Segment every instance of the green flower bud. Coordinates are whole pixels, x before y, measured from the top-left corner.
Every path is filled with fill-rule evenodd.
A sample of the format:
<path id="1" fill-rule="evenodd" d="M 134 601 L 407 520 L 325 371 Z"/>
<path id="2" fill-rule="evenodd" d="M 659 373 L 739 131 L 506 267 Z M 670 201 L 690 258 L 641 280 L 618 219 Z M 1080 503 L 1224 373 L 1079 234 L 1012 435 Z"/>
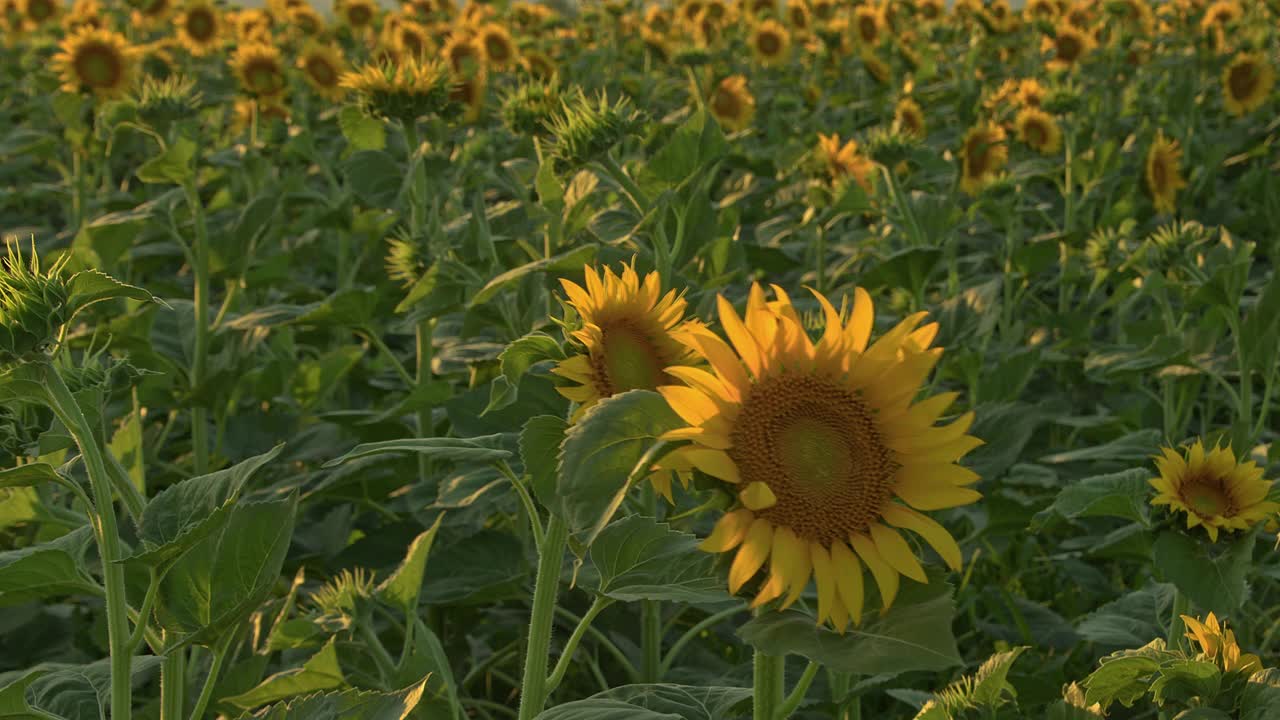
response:
<path id="1" fill-rule="evenodd" d="M 611 105 L 603 92 L 593 101 L 579 88 L 577 95 L 562 102 L 560 111 L 551 118 L 547 126 L 554 138 L 554 151 L 560 166 L 566 168 L 577 168 L 601 158 L 628 134 L 639 126 L 638 116 L 625 97 Z"/>
<path id="2" fill-rule="evenodd" d="M 33 240 L 30 259 L 25 261 L 16 241 L 8 242 L 8 254 L 0 263 L 0 364 L 34 360 L 42 356 L 57 339 L 60 328 L 70 319 L 69 288 L 61 272 L 65 266 L 66 256 L 46 272 L 41 271 Z"/>
<path id="3" fill-rule="evenodd" d="M 146 123 L 163 134 L 167 133 L 170 126 L 174 123 L 194 117 L 198 112 L 202 99 L 201 93 L 196 91 L 194 81 L 189 78 L 180 76 L 174 76 L 161 80 L 149 77 L 145 80 L 135 97 L 139 115 Z"/>
<path id="4" fill-rule="evenodd" d="M 513 133 L 526 136 L 544 136 L 548 133 L 547 125 L 560 102 L 559 89 L 550 83 L 534 81 L 521 84 L 503 99 L 502 114 L 504 122 Z"/>

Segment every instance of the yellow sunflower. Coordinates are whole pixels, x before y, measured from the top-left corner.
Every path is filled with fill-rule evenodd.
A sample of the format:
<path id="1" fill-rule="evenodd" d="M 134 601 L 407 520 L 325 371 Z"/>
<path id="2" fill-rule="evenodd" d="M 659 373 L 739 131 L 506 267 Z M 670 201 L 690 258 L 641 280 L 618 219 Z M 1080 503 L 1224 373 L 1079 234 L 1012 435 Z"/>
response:
<path id="1" fill-rule="evenodd" d="M 75 0 L 70 11 L 63 19 L 63 26 L 69 32 L 73 32 L 83 27 L 90 27 L 96 29 L 103 29 L 107 28 L 100 3 L 96 0 Z M 0 18 L 0 23 L 3 23 L 3 18 Z"/>
<path id="2" fill-rule="evenodd" d="M 1043 102 L 1047 94 L 1046 88 L 1036 78 L 1026 78 L 1019 81 L 1016 91 L 1013 96 L 1014 100 L 1023 107 L 1039 108 Z"/>
<path id="3" fill-rule="evenodd" d="M 921 512 L 970 504 L 982 496 L 970 487 L 979 476 L 955 463 L 982 442 L 967 434 L 974 416 L 969 412 L 944 427 L 933 425 L 957 396 L 951 392 L 913 403 L 922 383 L 942 354 L 940 348 L 930 349 L 938 324 L 921 325 L 927 313 L 911 315 L 868 347 L 874 316 L 870 296 L 858 289 L 847 321 L 826 298 L 815 292 L 827 318 L 822 338 L 815 344 L 786 293 L 775 285 L 773 302 L 757 284 L 751 290 L 743 318 L 722 295 L 718 300 L 719 318 L 732 346 L 706 328 L 694 328 L 680 336 L 715 370 L 683 369 L 677 375 L 685 384 L 658 389 L 688 426 L 666 433 L 665 440 L 690 442 L 665 457 L 662 466 L 678 472 L 695 469 L 734 486 L 737 507 L 721 517 L 701 548 L 710 552 L 736 552 L 729 571 L 729 591 L 737 593 L 769 563 L 768 573 L 751 604 L 758 606 L 784 596 L 782 608 L 795 602 L 813 577 L 818 593 L 817 620 L 843 632 L 850 622 L 860 623 L 864 603 L 863 564 L 878 585 L 883 609 L 892 605 L 902 576 L 927 583 L 925 572 L 900 529 L 917 532 L 955 570 L 961 565 L 961 549 L 944 527 Z"/>
<path id="4" fill-rule="evenodd" d="M 835 18 L 838 8 L 836 0 L 810 0 L 809 7 L 812 14 L 816 19 L 822 22 L 827 22 Z"/>
<path id="5" fill-rule="evenodd" d="M 584 268 L 585 287 L 563 278 L 561 284 L 583 327 L 571 335 L 584 346 L 584 351 L 561 362 L 552 372 L 579 384 L 558 389 L 561 394 L 579 404 L 578 414 L 604 398 L 634 389 L 656 390 L 660 386 L 675 382 L 676 375 L 667 370 L 692 364 L 694 354 L 676 339 L 675 331 L 683 324 L 687 303 L 674 289 L 662 294 L 660 275 L 654 271 L 641 279 L 632 265 L 624 266 L 620 276 L 607 266 L 601 273 L 589 267 Z"/>
<path id="6" fill-rule="evenodd" d="M 894 120 L 894 127 L 901 133 L 923 139 L 927 133 L 927 123 L 921 106 L 911 97 L 902 97 L 895 107 Z"/>
<path id="7" fill-rule="evenodd" d="M 789 31 L 780 23 L 772 19 L 767 19 L 757 23 L 752 32 L 750 43 L 752 49 L 758 61 L 765 65 L 775 65 L 786 61 L 790 50 L 791 40 Z"/>
<path id="8" fill-rule="evenodd" d="M 377 4 L 371 0 L 345 0 L 335 6 L 336 16 L 340 23 L 354 30 L 361 30 L 371 27 L 377 18 L 379 12 Z"/>
<path id="9" fill-rule="evenodd" d="M 1241 672 L 1247 675 L 1261 671 L 1263 667 L 1259 656 L 1242 653 L 1232 630 L 1226 628 L 1225 618 L 1221 623 L 1212 611 L 1203 622 L 1187 615 L 1180 615 L 1189 631 L 1185 637 L 1196 642 L 1201 650 L 1201 654 L 1211 661 L 1222 665 L 1224 672 Z"/>
<path id="10" fill-rule="evenodd" d="M 1280 511 L 1280 503 L 1266 500 L 1272 481 L 1263 480 L 1263 470 L 1252 461 L 1238 462 L 1230 448 L 1216 447 L 1208 453 L 1198 439 L 1183 455 L 1170 448 L 1162 448 L 1162 455 L 1154 459 L 1161 476 L 1149 481 L 1159 494 L 1150 502 L 1154 505 L 1167 505 L 1172 510 L 1187 513 L 1187 529 L 1202 525 L 1215 543 L 1220 530 L 1231 531 L 1246 530 Z"/>
<path id="11" fill-rule="evenodd" d="M 487 65 L 494 68 L 505 68 L 515 63 L 518 55 L 515 44 L 509 31 L 502 24 L 490 22 L 484 25 L 478 31 L 477 44 L 483 49 L 485 60 Z"/>
<path id="12" fill-rule="evenodd" d="M 1271 97 L 1275 81 L 1275 70 L 1260 53 L 1239 53 L 1223 71 L 1222 80 L 1225 106 L 1228 112 L 1236 116 L 1241 116 L 1254 110 L 1261 106 Z"/>
<path id="13" fill-rule="evenodd" d="M 874 47 L 879 43 L 885 22 L 884 15 L 878 8 L 867 5 L 860 5 L 854 9 L 853 23 L 859 42 L 865 47 Z"/>
<path id="14" fill-rule="evenodd" d="M 666 34 L 671 28 L 672 19 L 669 11 L 665 8 L 659 5 L 651 5 L 646 8 L 644 15 L 644 24 L 651 31 L 662 34 Z"/>
<path id="15" fill-rule="evenodd" d="M 754 116 L 756 104 L 755 98 L 747 86 L 747 79 L 742 75 L 732 75 L 721 80 L 712 94 L 708 104 L 709 111 L 722 126 L 730 130 L 740 130 L 749 126 Z"/>
<path id="16" fill-rule="evenodd" d="M 1181 173 L 1181 163 L 1182 151 L 1178 142 L 1167 138 L 1161 129 L 1153 141 L 1148 152 L 1145 164 L 1145 179 L 1157 211 L 1173 213 L 1176 208 L 1176 197 L 1179 190 L 1188 185 Z"/>
<path id="17" fill-rule="evenodd" d="M 148 0 L 139 4 L 131 15 L 131 20 L 134 25 L 151 28 L 165 24 L 174 8 L 174 0 Z"/>
<path id="18" fill-rule="evenodd" d="M 204 56 L 216 50 L 222 43 L 220 11 L 208 0 L 190 0 L 176 20 L 176 36 L 180 44 L 194 56 Z"/>
<path id="19" fill-rule="evenodd" d="M 946 10 L 945 3 L 941 0 L 918 0 L 917 5 L 917 10 L 922 18 L 929 20 L 936 20 L 945 16 Z"/>
<path id="20" fill-rule="evenodd" d="M 1243 8 L 1237 0 L 1218 0 L 1206 8 L 1200 24 L 1202 32 L 1208 34 L 1223 30 L 1243 17 Z"/>
<path id="21" fill-rule="evenodd" d="M 832 180 L 837 183 L 852 179 L 867 193 L 873 192 L 872 181 L 875 165 L 870 159 L 858 152 L 857 142 L 851 139 L 842 144 L 839 134 L 826 135 L 819 133 L 818 152 Z"/>
<path id="22" fill-rule="evenodd" d="M 863 66 L 872 77 L 878 82 L 883 85 L 889 84 L 891 79 L 891 69 L 887 62 L 886 62 L 869 49 L 864 49 L 860 54 L 860 58 Z"/>
<path id="23" fill-rule="evenodd" d="M 441 50 L 442 55 L 454 73 L 468 75 L 484 72 L 484 50 L 480 46 L 475 36 L 465 31 L 459 30 L 451 35 Z"/>
<path id="24" fill-rule="evenodd" d="M 284 94 L 287 86 L 282 57 L 278 48 L 268 43 L 247 43 L 237 47 L 231 58 L 231 65 L 245 92 L 251 95 L 262 98 L 277 98 Z"/>
<path id="25" fill-rule="evenodd" d="M 1059 7 L 1051 0 L 1029 0 L 1023 7 L 1023 15 L 1026 20 L 1030 22 L 1037 21 L 1052 21 L 1056 19 L 1059 13 Z"/>
<path id="26" fill-rule="evenodd" d="M 327 99 L 334 100 L 341 98 L 347 90 L 341 84 L 341 79 L 347 71 L 347 64 L 340 47 L 330 44 L 311 44 L 300 53 L 297 60 L 297 67 L 302 71 L 307 81 L 318 94 Z"/>
<path id="27" fill-rule="evenodd" d="M 1057 152 L 1061 148 L 1062 135 L 1060 127 L 1053 116 L 1046 112 L 1035 107 L 1026 107 L 1017 114 L 1014 121 L 1018 139 L 1042 154 L 1051 155 Z"/>
<path id="28" fill-rule="evenodd" d="M 120 33 L 109 30 L 84 27 L 63 39 L 59 46 L 59 51 L 53 58 L 53 62 L 62 79 L 62 88 L 69 92 L 91 92 L 100 97 L 111 98 L 122 96 L 131 88 L 137 52 Z"/>
<path id="29" fill-rule="evenodd" d="M 400 18 L 397 22 L 387 24 L 384 28 L 384 43 L 392 49 L 395 54 L 418 59 L 425 57 L 430 51 L 432 46 L 428 30 L 425 26 L 415 21 Z"/>
<path id="30" fill-rule="evenodd" d="M 272 34 L 273 20 L 269 13 L 259 8 L 237 10 L 230 18 L 235 29 L 237 38 L 240 43 L 269 43 Z"/>
<path id="31" fill-rule="evenodd" d="M 287 19 L 290 27 L 295 29 L 305 36 L 311 37 L 319 34 L 325 29 L 325 22 L 323 16 L 309 4 L 301 4 L 288 8 Z"/>
<path id="32" fill-rule="evenodd" d="M 1095 42 L 1092 36 L 1086 31 L 1068 22 L 1059 22 L 1054 38 L 1044 38 L 1044 49 L 1051 50 L 1054 56 L 1046 63 L 1051 69 L 1062 70 L 1070 69 L 1076 66 L 1085 55 L 1093 49 Z"/>
<path id="33" fill-rule="evenodd" d="M 62 3 L 58 0 L 18 0 L 18 12 L 22 19 L 31 25 L 38 27 L 56 19 L 62 11 Z"/>
<path id="34" fill-rule="evenodd" d="M 786 6 L 788 22 L 793 29 L 799 34 L 804 33 L 810 29 L 810 11 L 808 5 L 802 0 L 790 0 Z"/>
<path id="35" fill-rule="evenodd" d="M 451 77 L 451 85 L 449 91 L 449 101 L 461 105 L 464 109 L 463 119 L 468 122 L 474 122 L 480 118 L 487 95 L 488 83 L 488 75 L 483 70 L 469 74 L 454 73 Z"/>
<path id="36" fill-rule="evenodd" d="M 1008 159 L 1007 135 L 1004 129 L 999 125 L 989 122 L 972 127 L 967 133 L 960 153 L 962 160 L 961 189 L 971 195 L 975 195 L 1002 170 Z"/>

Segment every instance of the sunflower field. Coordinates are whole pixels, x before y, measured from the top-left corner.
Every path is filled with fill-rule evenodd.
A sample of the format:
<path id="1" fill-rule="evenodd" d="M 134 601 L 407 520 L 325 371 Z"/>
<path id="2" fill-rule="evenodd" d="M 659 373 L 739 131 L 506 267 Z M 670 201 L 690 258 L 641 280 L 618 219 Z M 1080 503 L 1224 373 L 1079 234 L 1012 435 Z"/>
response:
<path id="1" fill-rule="evenodd" d="M 630 0 L 591 2 L 273 0 L 257 7 L 207 0 L 0 0 L 0 694 L 0 720 L 786 720 L 1280 720 L 1280 485 L 1280 1 L 1240 0 Z"/>

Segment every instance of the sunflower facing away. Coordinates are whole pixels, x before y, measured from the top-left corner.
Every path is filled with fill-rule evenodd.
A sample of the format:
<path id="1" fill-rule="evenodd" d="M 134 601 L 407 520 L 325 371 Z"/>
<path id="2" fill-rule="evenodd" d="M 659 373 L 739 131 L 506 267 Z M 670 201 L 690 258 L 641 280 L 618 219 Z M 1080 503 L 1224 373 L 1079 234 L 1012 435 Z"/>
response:
<path id="1" fill-rule="evenodd" d="M 1219 530 L 1234 531 L 1247 529 L 1280 511 L 1280 503 L 1265 500 L 1273 482 L 1263 480 L 1263 470 L 1252 461 L 1238 462 L 1230 448 L 1216 447 L 1208 452 L 1198 439 L 1183 455 L 1170 448 L 1162 448 L 1162 455 L 1154 458 L 1160 477 L 1148 481 L 1158 492 L 1151 505 L 1168 505 L 1171 510 L 1187 513 L 1187 529 L 1200 525 L 1206 529 L 1212 541 L 1217 542 Z"/>
<path id="2" fill-rule="evenodd" d="M 1176 208 L 1176 197 L 1179 190 L 1188 185 L 1181 173 L 1181 162 L 1182 152 L 1178 141 L 1167 139 L 1161 129 L 1152 142 L 1145 162 L 1145 179 L 1157 211 L 1173 213 Z"/>
<path id="3" fill-rule="evenodd" d="M 1054 117 L 1046 112 L 1035 107 L 1026 107 L 1018 113 L 1015 119 L 1015 126 L 1018 139 L 1033 149 L 1045 155 L 1051 155 L 1057 152 L 1061 147 L 1062 135 L 1060 127 Z"/>
<path id="4" fill-rule="evenodd" d="M 909 97 L 904 97 L 896 104 L 894 118 L 894 126 L 900 133 L 923 139 L 927 132 L 927 126 L 923 111 L 919 104 L 913 99 Z"/>
<path id="5" fill-rule="evenodd" d="M 222 42 L 220 11 L 207 0 L 191 0 L 179 15 L 175 23 L 177 40 L 194 56 L 204 56 L 216 50 Z"/>
<path id="6" fill-rule="evenodd" d="M 1007 136 L 1005 130 L 999 125 L 992 123 L 985 123 L 974 127 L 966 134 L 960 154 L 962 159 L 962 169 L 960 187 L 964 192 L 972 195 L 976 194 L 1002 170 L 1008 158 Z"/>
<path id="7" fill-rule="evenodd" d="M 1232 630 L 1226 628 L 1225 618 L 1221 623 L 1212 611 L 1203 622 L 1187 615 L 1180 615 L 1189 631 L 1185 637 L 1196 642 L 1207 659 L 1221 665 L 1225 672 L 1241 672 L 1247 675 L 1263 670 L 1260 658 L 1254 654 L 1242 654 Z"/>
<path id="8" fill-rule="evenodd" d="M 256 97 L 267 98 L 277 98 L 284 94 L 287 85 L 280 50 L 273 45 L 268 43 L 249 43 L 237 46 L 231 60 L 232 67 L 245 92 Z"/>
<path id="9" fill-rule="evenodd" d="M 69 92 L 87 91 L 104 98 L 118 97 L 126 93 L 131 87 L 136 51 L 121 34 L 113 31 L 84 27 L 64 39 L 59 46 L 60 52 L 53 57 L 53 62 L 61 77 L 63 89 Z"/>
<path id="10" fill-rule="evenodd" d="M 340 80 L 340 85 L 354 92 L 366 112 L 372 115 L 407 123 L 427 114 L 440 112 L 448 103 L 451 86 L 448 71 L 441 62 L 422 62 L 410 57 L 399 61 L 368 65 L 358 70 L 345 73 Z"/>
<path id="11" fill-rule="evenodd" d="M 752 33 L 750 43 L 753 52 L 760 63 L 766 65 L 775 65 L 785 61 L 789 53 L 791 40 L 789 31 L 782 24 L 772 19 L 767 19 L 757 24 Z"/>
<path id="12" fill-rule="evenodd" d="M 1262 55 L 1255 53 L 1241 53 L 1223 70 L 1222 80 L 1225 106 L 1228 112 L 1236 116 L 1241 116 L 1258 108 L 1270 98 L 1275 82 L 1275 71 Z"/>
<path id="13" fill-rule="evenodd" d="M 774 302 L 756 285 L 751 289 L 743 318 L 722 295 L 718 300 L 719 318 L 731 345 L 706 328 L 692 328 L 680 337 L 709 363 L 714 372 L 689 368 L 668 371 L 686 384 L 658 389 L 688 426 L 665 434 L 667 441 L 692 441 L 667 455 L 662 466 L 677 471 L 696 469 L 734 486 L 737 507 L 721 517 L 701 548 L 710 552 L 736 552 L 729 571 L 729 591 L 737 593 L 769 563 L 752 605 L 758 606 L 784 596 L 783 609 L 796 601 L 813 577 L 818 590 L 817 622 L 830 622 L 839 631 L 860 622 L 864 603 L 863 564 L 878 585 L 882 608 L 892 605 L 902 576 L 927 583 L 923 569 L 900 529 L 918 533 L 955 570 L 961 565 L 961 549 L 944 527 L 920 512 L 966 505 L 981 498 L 970 486 L 980 478 L 955 462 L 982 443 L 967 433 L 974 416 L 969 412 L 946 426 L 933 425 L 957 396 L 951 392 L 913 403 L 921 384 L 941 356 L 941 348 L 930 349 L 938 324 L 921 325 L 926 313 L 913 314 L 868 347 L 874 317 L 870 295 L 858 289 L 848 320 L 817 292 L 826 318 L 824 334 L 816 344 L 810 339 L 800 317 L 784 291 L 774 285 Z"/>
<path id="14" fill-rule="evenodd" d="M 331 100 L 341 98 L 347 89 L 341 86 L 341 79 L 348 69 L 340 48 L 334 45 L 324 44 L 313 44 L 302 50 L 297 60 L 297 66 L 303 73 L 308 82 L 319 95 Z"/>
<path id="15" fill-rule="evenodd" d="M 734 75 L 725 78 L 717 85 L 708 103 L 709 110 L 715 119 L 724 127 L 731 130 L 740 130 L 749 126 L 754 115 L 756 105 L 754 97 L 747 87 L 747 79 L 742 75 Z"/>

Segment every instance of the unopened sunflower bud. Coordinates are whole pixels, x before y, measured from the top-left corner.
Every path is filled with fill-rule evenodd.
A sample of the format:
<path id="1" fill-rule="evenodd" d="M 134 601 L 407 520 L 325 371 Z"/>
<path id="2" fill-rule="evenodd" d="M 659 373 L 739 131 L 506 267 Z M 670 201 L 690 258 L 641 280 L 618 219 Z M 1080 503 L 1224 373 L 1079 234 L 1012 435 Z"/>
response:
<path id="1" fill-rule="evenodd" d="M 449 104 L 452 83 L 446 68 L 441 63 L 422 61 L 409 57 L 396 62 L 367 66 L 358 71 L 345 74 L 340 83 L 341 87 L 353 90 L 365 111 L 370 115 L 409 124 L 423 116 L 441 113 Z"/>
<path id="2" fill-rule="evenodd" d="M 70 312 L 68 305 L 69 293 L 66 281 L 61 272 L 65 264 L 65 259 L 57 263 L 45 273 L 41 271 L 33 240 L 31 257 L 25 260 L 16 242 L 9 243 L 7 255 L 0 264 L 0 362 L 5 364 L 36 359 L 56 341 L 60 327 L 69 320 Z"/>
<path id="3" fill-rule="evenodd" d="M 552 116 L 546 125 L 553 135 L 555 152 L 560 164 L 570 167 L 580 167 L 603 157 L 624 137 L 635 129 L 639 123 L 638 116 L 626 98 L 611 104 L 603 92 L 592 101 L 580 88 L 577 95 L 562 102 L 560 110 Z"/>
<path id="4" fill-rule="evenodd" d="M 514 133 L 526 136 L 545 136 L 548 132 L 548 124 L 553 114 L 560 103 L 560 92 L 554 84 L 535 80 L 521 84 L 504 98 L 502 112 L 504 123 Z"/>

